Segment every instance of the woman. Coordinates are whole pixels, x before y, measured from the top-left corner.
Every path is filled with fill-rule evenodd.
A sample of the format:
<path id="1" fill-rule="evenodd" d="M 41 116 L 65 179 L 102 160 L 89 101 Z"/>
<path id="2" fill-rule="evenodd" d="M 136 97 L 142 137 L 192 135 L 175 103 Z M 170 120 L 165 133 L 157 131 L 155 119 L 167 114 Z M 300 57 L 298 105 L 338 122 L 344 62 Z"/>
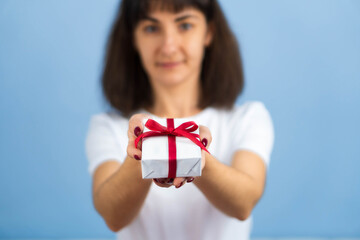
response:
<path id="1" fill-rule="evenodd" d="M 93 177 L 93 196 L 94 206 L 111 230 L 118 233 L 118 239 L 249 239 L 252 222 L 251 212 L 263 194 L 268 166 L 274 138 L 272 120 L 267 110 L 261 102 L 247 102 L 239 107 L 233 104 L 243 88 L 243 74 L 237 42 L 230 29 L 217 2 L 213 0 L 123 0 L 109 40 L 102 82 L 104 95 L 115 111 L 94 115 L 91 120 L 86 142 L 86 149 L 89 162 L 89 170 Z M 141 146 L 134 148 L 134 140 L 143 130 L 142 119 L 152 116 L 178 118 L 194 121 L 200 125 L 200 139 L 211 155 L 202 150 L 202 175 L 198 177 L 167 179 L 141 179 Z"/>

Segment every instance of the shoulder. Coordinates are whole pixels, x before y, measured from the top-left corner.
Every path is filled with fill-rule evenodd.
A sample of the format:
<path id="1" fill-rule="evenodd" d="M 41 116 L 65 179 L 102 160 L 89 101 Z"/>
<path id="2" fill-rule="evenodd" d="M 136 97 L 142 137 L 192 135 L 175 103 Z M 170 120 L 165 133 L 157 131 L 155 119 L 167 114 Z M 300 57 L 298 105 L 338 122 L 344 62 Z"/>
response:
<path id="1" fill-rule="evenodd" d="M 273 128 L 273 123 L 272 118 L 268 109 L 263 102 L 259 101 L 248 101 L 243 104 L 239 106 L 236 106 L 233 115 L 234 118 L 239 120 L 240 118 L 245 127 L 250 125 L 258 127 L 263 126 L 269 128 Z"/>
<path id="2" fill-rule="evenodd" d="M 237 127 L 245 126 L 249 123 L 255 120 L 259 123 L 258 121 L 271 122 L 271 117 L 269 112 L 264 103 L 260 101 L 247 101 L 241 104 L 235 104 L 229 109 L 211 107 L 206 113 L 202 115 L 202 119 L 205 124 L 219 126 L 223 125 L 227 128 L 236 126 Z"/>
<path id="3" fill-rule="evenodd" d="M 120 125 L 120 126 L 128 123 L 128 119 L 124 117 L 119 113 L 114 111 L 110 112 L 105 112 L 94 114 L 91 116 L 90 121 L 90 125 L 93 126 L 101 125 L 106 126 L 104 125 L 111 126 Z"/>
<path id="4" fill-rule="evenodd" d="M 260 101 L 247 101 L 242 104 L 236 104 L 230 109 L 212 109 L 212 113 L 220 118 L 221 118 L 222 122 L 226 122 L 228 124 L 234 124 L 238 125 L 240 123 L 244 124 L 249 121 L 251 121 L 255 119 L 261 119 L 266 120 L 271 119 L 270 113 L 264 103 Z"/>
<path id="5" fill-rule="evenodd" d="M 92 115 L 88 128 L 85 144 L 86 153 L 89 163 L 89 171 L 92 175 L 96 168 L 102 163 L 110 159 L 115 159 L 121 163 L 126 156 L 127 136 L 126 132 L 128 127 L 124 125 L 128 123 L 125 118 L 118 114 L 110 112 L 105 112 Z"/>
<path id="6" fill-rule="evenodd" d="M 234 105 L 233 110 L 233 115 L 234 115 L 238 117 L 239 115 L 246 116 L 250 116 L 256 114 L 269 114 L 269 112 L 267 108 L 263 102 L 259 101 L 246 101 L 246 102 L 240 105 Z"/>
<path id="7" fill-rule="evenodd" d="M 270 156 L 272 151 L 274 140 L 274 128 L 273 124 L 272 119 L 268 110 L 264 103 L 259 101 L 250 101 L 236 107 L 236 110 L 234 110 L 233 119 L 234 119 L 233 132 L 234 137 L 233 144 L 233 148 L 236 150 L 249 150 L 257 154 L 264 160 L 266 165 L 269 166 Z"/>
<path id="8" fill-rule="evenodd" d="M 115 112 L 104 112 L 102 113 L 93 114 L 90 119 L 88 126 L 87 134 L 89 139 L 93 139 L 95 141 L 101 137 L 114 137 L 120 140 L 127 137 L 128 120 L 119 114 Z"/>

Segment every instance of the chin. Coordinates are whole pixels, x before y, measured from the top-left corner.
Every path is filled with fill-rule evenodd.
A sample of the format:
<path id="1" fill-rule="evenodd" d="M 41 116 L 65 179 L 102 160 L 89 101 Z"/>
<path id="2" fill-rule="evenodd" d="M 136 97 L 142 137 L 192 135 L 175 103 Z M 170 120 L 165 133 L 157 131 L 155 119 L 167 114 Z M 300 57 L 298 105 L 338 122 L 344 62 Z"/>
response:
<path id="1" fill-rule="evenodd" d="M 169 76 L 167 77 L 163 76 L 160 78 L 154 78 L 158 80 L 155 80 L 162 85 L 169 86 L 174 86 L 179 84 L 183 82 L 184 80 L 184 78 L 179 76 Z"/>

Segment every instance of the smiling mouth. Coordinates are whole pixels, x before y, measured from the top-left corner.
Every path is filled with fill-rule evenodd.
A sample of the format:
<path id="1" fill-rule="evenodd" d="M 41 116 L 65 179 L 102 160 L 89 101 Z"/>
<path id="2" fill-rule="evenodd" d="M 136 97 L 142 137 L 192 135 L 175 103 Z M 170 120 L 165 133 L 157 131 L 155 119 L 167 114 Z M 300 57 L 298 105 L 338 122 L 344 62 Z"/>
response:
<path id="1" fill-rule="evenodd" d="M 165 68 L 173 68 L 181 64 L 183 62 L 165 62 L 163 63 L 158 63 L 158 66 Z"/>

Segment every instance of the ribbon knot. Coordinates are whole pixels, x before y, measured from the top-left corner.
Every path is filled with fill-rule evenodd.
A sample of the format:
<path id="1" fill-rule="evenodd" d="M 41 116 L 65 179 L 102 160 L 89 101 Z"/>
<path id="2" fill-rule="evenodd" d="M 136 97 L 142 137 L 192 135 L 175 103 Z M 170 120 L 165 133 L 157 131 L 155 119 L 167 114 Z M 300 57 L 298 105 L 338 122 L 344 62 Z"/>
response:
<path id="1" fill-rule="evenodd" d="M 165 131 L 169 134 L 174 135 L 174 133 L 175 129 L 171 128 L 172 129 L 168 129 Z"/>

